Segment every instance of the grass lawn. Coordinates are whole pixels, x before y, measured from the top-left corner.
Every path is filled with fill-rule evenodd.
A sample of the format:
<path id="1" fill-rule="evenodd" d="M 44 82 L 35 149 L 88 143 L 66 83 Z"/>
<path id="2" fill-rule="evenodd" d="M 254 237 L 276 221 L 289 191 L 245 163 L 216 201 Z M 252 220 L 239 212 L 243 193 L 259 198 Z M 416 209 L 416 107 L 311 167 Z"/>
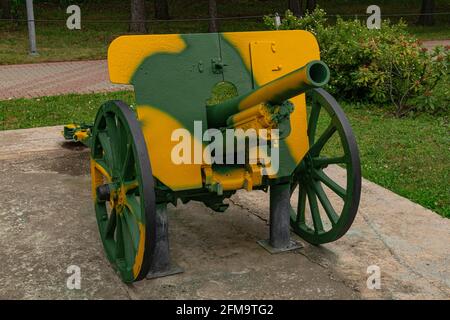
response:
<path id="1" fill-rule="evenodd" d="M 421 26 L 412 26 L 408 27 L 409 31 L 414 34 L 415 34 L 418 39 L 423 40 L 446 40 L 450 39 L 450 25 L 444 28 L 443 28 L 439 26 L 425 27 Z"/>
<path id="2" fill-rule="evenodd" d="M 387 115 L 379 109 L 366 109 L 362 107 L 355 108 L 350 105 L 343 106 L 356 134 L 360 150 L 363 173 L 364 177 L 370 180 L 437 212 L 443 216 L 450 217 L 450 190 L 448 182 L 450 181 L 450 140 L 448 119 L 423 116 L 417 118 L 397 119 Z M 105 101 L 111 99 L 121 99 L 132 105 L 134 99 L 132 92 L 109 93 L 80 95 L 76 94 L 30 99 L 21 99 L 5 101 L 0 101 L 0 129 L 4 130 L 64 124 L 72 122 L 93 122 L 98 107 Z"/>
<path id="3" fill-rule="evenodd" d="M 27 63 L 49 61 L 92 59 L 101 59 L 106 57 L 107 48 L 112 39 L 120 35 L 128 33 L 129 7 L 129 1 L 112 0 L 107 3 L 98 1 L 86 1 L 81 5 L 82 21 L 82 29 L 70 31 L 65 27 L 65 20 L 68 16 L 65 12 L 65 6 L 57 6 L 44 2 L 36 2 L 35 7 L 35 13 L 36 25 L 39 57 L 28 57 L 28 39 L 25 13 L 23 8 L 20 18 L 23 20 L 16 25 L 8 21 L 0 21 L 0 64 Z M 166 22 L 152 22 L 148 24 L 149 33 L 174 33 L 207 32 L 209 24 L 205 21 L 175 21 L 177 19 L 203 18 L 208 17 L 207 0 L 170 0 L 170 12 L 172 19 Z M 281 13 L 285 11 L 287 1 L 271 0 L 228 0 L 218 2 L 218 12 L 220 17 L 253 16 L 272 14 L 276 12 Z M 436 26 L 430 27 L 423 27 L 413 26 L 418 16 L 406 15 L 405 19 L 411 24 L 410 31 L 416 34 L 420 39 L 450 39 L 450 15 L 440 15 L 436 17 Z M 350 18 L 356 16 L 365 17 L 366 7 L 374 2 L 370 0 L 353 1 L 343 0 L 329 1 L 319 0 L 318 3 L 331 15 L 346 15 Z M 395 15 L 388 17 L 394 21 L 399 20 L 398 14 L 414 14 L 420 11 L 420 0 L 398 0 L 394 1 L 378 0 L 377 4 L 381 7 L 382 15 Z M 264 30 L 264 26 L 260 17 L 250 19 L 220 20 L 220 31 L 227 31 Z M 436 12 L 450 12 L 450 3 L 446 0 L 436 0 Z M 146 1 L 149 20 L 153 17 L 153 6 L 151 1 Z"/>

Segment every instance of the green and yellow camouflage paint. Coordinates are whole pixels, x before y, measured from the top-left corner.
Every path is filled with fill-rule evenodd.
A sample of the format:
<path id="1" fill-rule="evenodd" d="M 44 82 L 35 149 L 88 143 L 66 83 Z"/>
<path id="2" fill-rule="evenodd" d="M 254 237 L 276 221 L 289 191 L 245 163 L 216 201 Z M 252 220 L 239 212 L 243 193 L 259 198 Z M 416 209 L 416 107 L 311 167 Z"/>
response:
<path id="1" fill-rule="evenodd" d="M 244 95 L 300 68 L 312 61 L 320 59 L 318 44 L 313 35 L 305 31 L 262 32 L 168 35 L 122 36 L 113 41 L 108 52 L 108 63 L 111 82 L 134 85 L 136 97 L 138 118 L 141 122 L 151 161 L 154 176 L 167 187 L 175 191 L 198 189 L 204 186 L 201 164 L 175 165 L 170 158 L 170 152 L 177 142 L 171 142 L 171 133 L 178 128 L 185 128 L 193 134 L 193 121 L 202 121 L 205 130 L 220 123 L 220 112 L 208 118 L 206 103 L 215 85 L 225 81 L 231 83 L 236 87 L 238 95 Z M 280 141 L 280 170 L 277 177 L 290 176 L 308 149 L 308 143 L 306 138 L 306 111 L 304 94 L 291 98 L 294 110 L 290 117 L 292 131 L 287 138 Z M 252 94 L 230 104 L 236 105 L 235 111 L 241 111 L 262 102 L 271 102 Z M 278 92 L 289 82 L 288 81 L 265 91 Z M 230 113 L 222 116 L 224 127 Z M 304 73 L 296 73 L 296 80 L 300 80 Z M 202 143 L 193 137 L 192 145 Z M 218 119 L 214 123 L 211 119 Z"/>

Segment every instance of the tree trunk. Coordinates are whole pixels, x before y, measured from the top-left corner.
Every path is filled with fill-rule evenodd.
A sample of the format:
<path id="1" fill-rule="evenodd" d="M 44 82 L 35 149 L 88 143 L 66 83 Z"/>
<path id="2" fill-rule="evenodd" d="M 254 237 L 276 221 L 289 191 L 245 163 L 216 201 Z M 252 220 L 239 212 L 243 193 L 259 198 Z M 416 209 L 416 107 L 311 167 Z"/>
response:
<path id="1" fill-rule="evenodd" d="M 129 28 L 130 32 L 141 33 L 147 33 L 146 22 L 145 24 L 146 17 L 145 4 L 145 0 L 131 0 L 131 21 L 130 26 Z"/>
<path id="2" fill-rule="evenodd" d="M 170 18 L 169 13 L 169 8 L 167 0 L 154 0 L 155 18 L 158 19 L 163 20 L 167 20 Z"/>
<path id="3" fill-rule="evenodd" d="M 11 4 L 10 0 L 0 0 L 0 5 L 1 13 L 1 18 L 5 19 L 9 19 L 12 18 L 11 11 Z"/>
<path id="4" fill-rule="evenodd" d="M 209 14 L 210 18 L 209 23 L 209 32 L 218 32 L 217 12 L 217 7 L 216 0 L 209 0 L 209 6 L 208 4 L 209 10 Z"/>
<path id="5" fill-rule="evenodd" d="M 302 16 L 302 0 L 288 0 L 288 8 L 295 16 L 300 17 Z"/>
<path id="6" fill-rule="evenodd" d="M 307 0 L 306 5 L 306 9 L 311 13 L 315 9 L 317 5 L 317 1 L 315 0 Z"/>
<path id="7" fill-rule="evenodd" d="M 418 23 L 425 26 L 429 26 L 434 24 L 434 19 L 432 14 L 434 13 L 435 7 L 435 1 L 433 0 L 422 0 L 421 15 L 419 19 Z"/>

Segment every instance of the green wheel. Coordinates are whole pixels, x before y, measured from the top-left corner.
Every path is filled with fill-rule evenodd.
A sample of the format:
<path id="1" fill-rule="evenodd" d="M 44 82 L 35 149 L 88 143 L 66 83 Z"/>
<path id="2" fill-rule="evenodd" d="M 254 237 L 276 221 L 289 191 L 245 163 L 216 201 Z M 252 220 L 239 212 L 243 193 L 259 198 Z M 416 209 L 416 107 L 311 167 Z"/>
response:
<path id="1" fill-rule="evenodd" d="M 307 132 L 310 148 L 294 172 L 291 187 L 291 226 L 294 232 L 309 243 L 316 244 L 321 244 L 335 241 L 344 235 L 350 227 L 356 215 L 359 204 L 361 188 L 361 172 L 359 154 L 355 138 L 350 125 L 343 111 L 334 98 L 323 89 L 315 89 L 308 92 L 308 99 L 312 100 L 311 108 L 309 113 Z M 329 165 L 338 165 L 344 168 L 346 177 L 340 177 L 338 181 L 333 180 L 327 172 Z"/>
<path id="2" fill-rule="evenodd" d="M 127 283 L 144 279 L 148 272 L 155 248 L 156 216 L 154 184 L 150 162 L 144 138 L 138 121 L 133 111 L 124 103 L 120 101 L 110 101 L 101 106 L 97 114 L 92 134 L 91 155 L 91 167 L 92 189 L 96 215 L 100 236 L 108 259 L 120 275 L 123 281 Z"/>

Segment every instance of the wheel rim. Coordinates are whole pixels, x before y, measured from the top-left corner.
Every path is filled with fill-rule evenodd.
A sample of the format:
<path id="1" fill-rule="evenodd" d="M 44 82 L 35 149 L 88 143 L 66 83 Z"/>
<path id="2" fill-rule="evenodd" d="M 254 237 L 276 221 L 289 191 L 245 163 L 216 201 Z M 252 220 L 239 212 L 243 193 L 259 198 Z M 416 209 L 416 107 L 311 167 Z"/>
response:
<path id="1" fill-rule="evenodd" d="M 297 200 L 297 205 L 291 205 L 291 224 L 293 231 L 305 240 L 313 244 L 320 244 L 334 241 L 343 236 L 352 224 L 358 209 L 360 197 L 361 183 L 361 174 L 359 154 L 355 138 L 350 125 L 343 111 L 334 98 L 323 89 L 315 89 L 310 91 L 312 98 L 312 107 L 309 113 L 307 133 L 310 149 L 294 172 L 291 188 L 291 204 Z M 324 170 L 330 165 L 339 165 L 345 168 L 346 176 L 343 186 L 330 178 Z M 341 199 L 342 204 L 340 209 L 329 200 L 330 193 L 336 199 Z M 329 149 L 339 149 L 335 146 L 340 146 L 340 151 L 327 151 L 327 144 L 333 144 Z M 325 123 L 323 132 L 318 134 L 319 125 Z"/>
<path id="2" fill-rule="evenodd" d="M 97 114 L 93 131 L 91 153 L 91 167 L 92 189 L 97 221 L 100 234 L 107 257 L 111 263 L 119 273 L 124 282 L 131 282 L 143 279 L 147 275 L 153 254 L 155 241 L 155 204 L 154 183 L 148 154 L 144 138 L 138 122 L 134 114 L 126 104 L 120 101 L 109 101 L 100 108 Z"/>

